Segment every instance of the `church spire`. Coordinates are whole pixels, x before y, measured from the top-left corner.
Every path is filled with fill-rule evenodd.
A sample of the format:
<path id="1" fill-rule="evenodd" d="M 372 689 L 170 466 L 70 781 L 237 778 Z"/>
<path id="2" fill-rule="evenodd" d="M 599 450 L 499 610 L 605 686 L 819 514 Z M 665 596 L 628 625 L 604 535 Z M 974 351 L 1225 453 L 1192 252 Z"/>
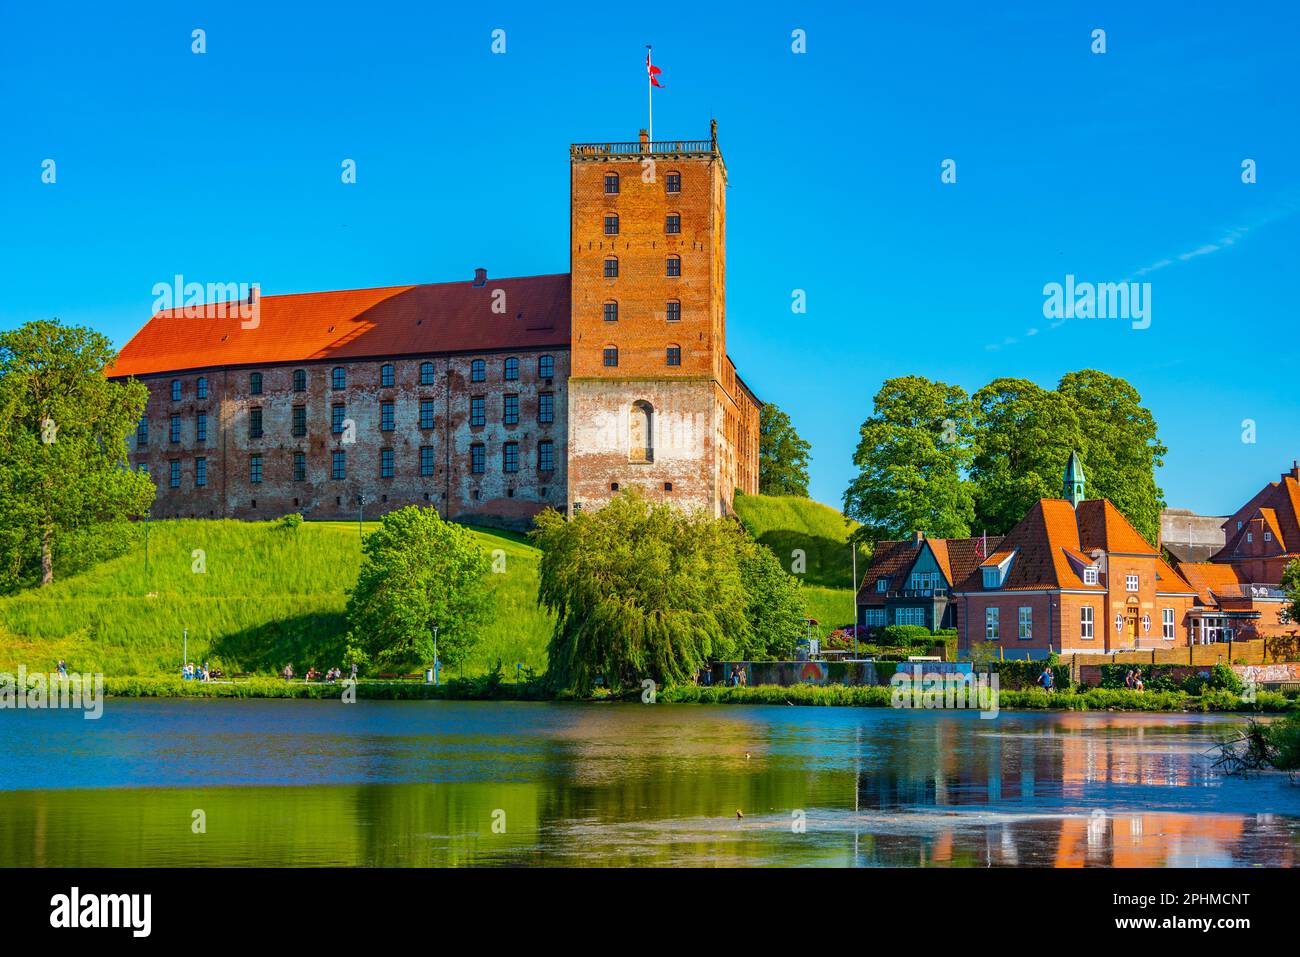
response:
<path id="1" fill-rule="evenodd" d="M 1080 458 L 1076 452 L 1072 451 L 1065 470 L 1063 481 L 1064 498 L 1068 500 L 1074 508 L 1084 499 L 1085 477 Z"/>

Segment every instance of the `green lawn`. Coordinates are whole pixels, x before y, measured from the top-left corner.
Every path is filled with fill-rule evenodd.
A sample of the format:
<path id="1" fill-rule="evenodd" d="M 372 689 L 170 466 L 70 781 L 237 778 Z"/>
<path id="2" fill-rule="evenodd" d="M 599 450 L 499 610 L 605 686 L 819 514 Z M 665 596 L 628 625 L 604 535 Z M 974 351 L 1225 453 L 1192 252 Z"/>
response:
<path id="1" fill-rule="evenodd" d="M 20 662 L 32 670 L 49 670 L 62 657 L 72 670 L 142 675 L 180 668 L 183 628 L 189 629 L 189 658 L 219 662 L 225 671 L 277 671 L 289 660 L 300 674 L 310 665 L 323 669 L 342 662 L 346 593 L 355 581 L 360 558 L 360 534 L 356 523 L 306 523 L 293 532 L 275 524 L 216 520 L 151 521 L 149 531 L 149 569 L 146 575 L 143 539 L 125 555 L 42 589 L 0 599 L 0 670 L 12 671 Z M 474 528 L 485 549 L 505 552 L 505 571 L 489 577 L 495 593 L 494 612 L 474 658 L 464 668 L 466 674 L 483 672 L 499 657 L 511 674 L 517 661 L 541 672 L 553 620 L 535 606 L 539 552 L 518 535 Z M 195 550 L 202 550 L 206 571 L 195 571 Z"/>

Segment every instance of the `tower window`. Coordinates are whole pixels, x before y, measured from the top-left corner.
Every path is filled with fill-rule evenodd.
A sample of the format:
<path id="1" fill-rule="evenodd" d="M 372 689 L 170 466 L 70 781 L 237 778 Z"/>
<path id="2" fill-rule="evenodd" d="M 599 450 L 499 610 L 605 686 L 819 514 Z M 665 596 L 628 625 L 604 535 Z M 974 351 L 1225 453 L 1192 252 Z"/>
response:
<path id="1" fill-rule="evenodd" d="M 180 488 L 181 464 L 179 460 L 169 460 L 169 488 Z"/>
<path id="2" fill-rule="evenodd" d="M 300 369 L 293 372 L 293 391 L 298 392 L 305 392 L 307 388 L 307 376 L 305 370 Z"/>
<path id="3" fill-rule="evenodd" d="M 486 364 L 484 359 L 476 359 L 471 362 L 471 382 L 481 382 L 485 381 L 486 375 Z"/>
<path id="4" fill-rule="evenodd" d="M 336 367 L 332 369 L 331 378 L 331 388 L 334 390 L 342 390 L 346 388 L 346 373 L 344 367 Z"/>
<path id="5" fill-rule="evenodd" d="M 381 431 L 393 431 L 395 427 L 395 406 L 393 401 L 389 400 L 381 402 L 381 422 L 380 427 Z"/>
<path id="6" fill-rule="evenodd" d="M 249 439 L 260 439 L 263 435 L 263 417 L 261 408 L 251 408 L 249 415 Z"/>
<path id="7" fill-rule="evenodd" d="M 617 278 L 619 274 L 618 259 L 613 257 L 604 259 L 604 278 Z"/>
<path id="8" fill-rule="evenodd" d="M 679 256 L 669 256 L 666 261 L 666 276 L 671 277 L 680 277 L 681 273 L 681 260 Z"/>
<path id="9" fill-rule="evenodd" d="M 604 235 L 619 235 L 619 217 L 615 214 L 604 216 Z"/>
<path id="10" fill-rule="evenodd" d="M 538 443 L 538 470 L 542 472 L 549 472 L 554 470 L 554 445 L 552 441 L 548 440 L 544 440 Z"/>
<path id="11" fill-rule="evenodd" d="M 263 378 L 262 373 L 258 372 L 250 373 L 250 394 L 254 395 L 258 395 L 262 394 L 263 388 Z"/>
<path id="12" fill-rule="evenodd" d="M 137 427 L 137 447 L 143 447 L 148 445 L 148 419 L 146 417 L 141 419 Z"/>
<path id="13" fill-rule="evenodd" d="M 666 216 L 665 231 L 668 234 L 679 234 L 681 231 L 681 219 L 680 214 L 671 213 Z"/>
<path id="14" fill-rule="evenodd" d="M 337 403 L 331 406 L 331 431 L 335 434 L 339 434 L 343 432 L 346 412 L 346 406 L 341 403 Z"/>
<path id="15" fill-rule="evenodd" d="M 470 446 L 471 460 L 471 474 L 483 474 L 485 470 L 485 446 L 479 442 Z"/>
<path id="16" fill-rule="evenodd" d="M 508 425 L 514 425 L 518 423 L 519 417 L 519 396 L 516 394 L 508 394 L 504 396 L 503 411 L 503 424 Z"/>
<path id="17" fill-rule="evenodd" d="M 480 427 L 485 425 L 485 397 L 481 396 L 471 397 L 470 404 L 470 425 L 473 427 Z"/>
<path id="18" fill-rule="evenodd" d="M 503 471 L 507 473 L 517 473 L 519 469 L 519 448 L 517 442 L 506 442 L 503 446 Z"/>
<path id="19" fill-rule="evenodd" d="M 200 400 L 206 400 L 208 397 L 208 379 L 203 376 L 199 376 L 196 382 L 196 397 Z"/>
<path id="20" fill-rule="evenodd" d="M 422 446 L 419 453 L 420 469 L 420 475 L 423 477 L 430 477 L 434 475 L 434 448 L 431 446 Z"/>
<path id="21" fill-rule="evenodd" d="M 606 173 L 604 176 L 604 192 L 607 194 L 619 194 L 619 177 L 617 173 Z"/>
<path id="22" fill-rule="evenodd" d="M 334 450 L 332 453 L 331 478 L 334 480 L 344 480 L 346 477 L 346 452 L 342 450 Z"/>
<path id="23" fill-rule="evenodd" d="M 434 366 L 432 362 L 423 362 L 420 366 L 420 384 L 423 386 L 434 385 Z"/>
<path id="24" fill-rule="evenodd" d="M 170 426 L 169 441 L 173 443 L 179 443 L 181 438 L 181 417 L 178 415 L 172 415 L 170 419 Z"/>
<path id="25" fill-rule="evenodd" d="M 381 478 L 392 478 L 394 475 L 394 449 L 381 449 Z"/>
<path id="26" fill-rule="evenodd" d="M 519 379 L 519 360 L 515 357 L 510 357 L 505 360 L 504 365 L 504 378 L 507 382 Z"/>
<path id="27" fill-rule="evenodd" d="M 207 483 L 207 477 L 206 458 L 202 457 L 195 458 L 195 487 L 204 487 Z"/>
<path id="28" fill-rule="evenodd" d="M 539 393 L 538 418 L 539 424 L 548 424 L 554 421 L 554 394 L 549 392 Z"/>
<path id="29" fill-rule="evenodd" d="M 671 300 L 666 303 L 666 315 L 667 321 L 674 322 L 680 321 L 681 317 L 681 303 L 677 300 Z"/>
<path id="30" fill-rule="evenodd" d="M 618 303 L 612 301 L 603 303 L 603 317 L 605 322 L 613 322 L 618 320 Z"/>
<path id="31" fill-rule="evenodd" d="M 292 407 L 292 435 L 295 437 L 302 437 L 306 435 L 306 405 L 296 405 Z"/>
<path id="32" fill-rule="evenodd" d="M 381 387 L 388 388 L 393 387 L 395 378 L 394 373 L 394 368 L 392 364 L 384 364 L 381 368 Z"/>
<path id="33" fill-rule="evenodd" d="M 301 482 L 306 480 L 306 455 L 302 452 L 295 452 L 293 455 L 293 482 Z"/>
<path id="34" fill-rule="evenodd" d="M 182 394 L 182 384 L 181 380 L 171 380 L 170 388 L 171 400 L 174 401 L 180 401 Z"/>
<path id="35" fill-rule="evenodd" d="M 552 378 L 554 375 L 554 360 L 552 355 L 541 355 L 538 360 L 538 376 L 543 379 Z"/>
<path id="36" fill-rule="evenodd" d="M 421 398 L 419 408 L 419 428 L 423 430 L 429 430 L 435 428 L 434 400 Z"/>
<path id="37" fill-rule="evenodd" d="M 205 412 L 200 412 L 196 414 L 195 426 L 196 428 L 196 442 L 203 443 L 207 442 L 207 416 Z"/>
<path id="38" fill-rule="evenodd" d="M 669 366 L 681 366 L 681 350 L 680 346 L 673 345 L 666 348 L 666 364 Z"/>
<path id="39" fill-rule="evenodd" d="M 250 455 L 250 483 L 257 484 L 262 482 L 262 455 Z"/>
<path id="40" fill-rule="evenodd" d="M 606 347 L 603 351 L 603 363 L 604 367 L 618 367 L 618 349 L 615 347 Z"/>
<path id="41" fill-rule="evenodd" d="M 666 176 L 666 192 L 670 194 L 676 194 L 681 192 L 681 175 L 677 172 L 669 172 Z"/>

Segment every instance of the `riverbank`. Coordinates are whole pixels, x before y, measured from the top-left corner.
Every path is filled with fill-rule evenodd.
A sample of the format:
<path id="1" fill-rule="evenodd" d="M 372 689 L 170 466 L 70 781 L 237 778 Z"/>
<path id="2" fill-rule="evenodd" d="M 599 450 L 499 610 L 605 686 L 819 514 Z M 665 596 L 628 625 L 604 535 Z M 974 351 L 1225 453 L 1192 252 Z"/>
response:
<path id="1" fill-rule="evenodd" d="M 1276 692 L 1257 691 L 1252 702 L 1228 691 L 1209 691 L 1196 696 L 1179 691 L 1162 692 L 1095 688 L 1084 691 L 1000 690 L 998 710 L 1019 710 L 1282 713 L 1300 710 L 1300 701 Z M 655 697 L 658 702 L 684 704 L 726 704 L 861 707 L 893 707 L 893 689 L 881 686 L 808 685 L 739 687 L 679 685 L 660 690 Z M 167 677 L 127 676 L 105 678 L 105 694 L 110 697 L 180 698 L 185 697 L 310 699 L 315 700 L 342 698 L 348 683 L 286 681 L 274 678 L 254 678 L 237 681 L 196 682 Z M 357 699 L 395 700 L 555 700 L 536 682 L 511 683 L 486 676 L 434 685 L 416 681 L 359 681 L 354 688 Z M 626 700 L 640 700 L 641 690 L 629 691 Z"/>

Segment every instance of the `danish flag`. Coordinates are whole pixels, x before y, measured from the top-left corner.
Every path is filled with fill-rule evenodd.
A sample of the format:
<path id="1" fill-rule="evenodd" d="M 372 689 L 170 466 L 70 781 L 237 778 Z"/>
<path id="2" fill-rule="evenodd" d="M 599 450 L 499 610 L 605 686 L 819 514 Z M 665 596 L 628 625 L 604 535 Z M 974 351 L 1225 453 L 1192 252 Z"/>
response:
<path id="1" fill-rule="evenodd" d="M 663 86 L 656 77 L 662 72 L 660 68 L 652 65 L 650 49 L 648 46 L 647 51 L 646 64 L 649 81 L 652 86 L 662 88 Z"/>

